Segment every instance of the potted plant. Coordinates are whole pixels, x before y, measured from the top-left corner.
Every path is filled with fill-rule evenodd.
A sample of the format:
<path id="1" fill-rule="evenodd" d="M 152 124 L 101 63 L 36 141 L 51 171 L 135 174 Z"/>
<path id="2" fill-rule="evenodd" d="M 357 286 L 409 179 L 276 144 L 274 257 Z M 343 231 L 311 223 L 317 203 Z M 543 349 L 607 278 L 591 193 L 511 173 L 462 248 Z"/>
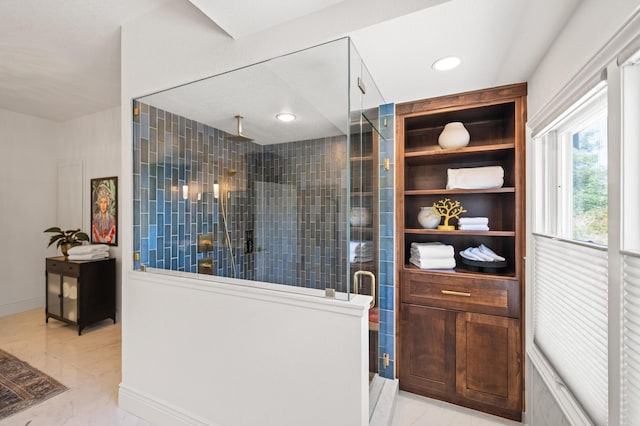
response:
<path id="1" fill-rule="evenodd" d="M 50 227 L 43 232 L 48 233 L 55 233 L 51 236 L 48 247 L 57 242 L 56 247 L 60 247 L 62 253 L 66 258 L 68 255 L 68 249 L 74 246 L 81 245 L 83 241 L 89 241 L 89 237 L 85 232 L 81 232 L 79 228 L 65 231 L 58 227 Z"/>

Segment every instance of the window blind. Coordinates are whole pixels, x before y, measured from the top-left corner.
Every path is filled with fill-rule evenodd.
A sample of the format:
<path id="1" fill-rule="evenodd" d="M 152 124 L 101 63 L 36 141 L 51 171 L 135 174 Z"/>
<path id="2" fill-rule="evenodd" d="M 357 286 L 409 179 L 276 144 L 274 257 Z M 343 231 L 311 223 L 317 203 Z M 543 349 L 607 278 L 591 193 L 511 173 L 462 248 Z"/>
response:
<path id="1" fill-rule="evenodd" d="M 595 424 L 606 425 L 608 416 L 607 308 L 608 266 L 607 249 L 591 245 L 534 234 L 534 264 L 533 269 L 534 300 L 533 323 L 534 343 L 545 356 L 565 385 Z"/>
<path id="2" fill-rule="evenodd" d="M 640 418 L 640 255 L 624 254 L 623 259 L 623 364 L 623 380 L 622 387 L 623 403 L 622 412 L 623 424 L 628 425 L 636 424 Z"/>

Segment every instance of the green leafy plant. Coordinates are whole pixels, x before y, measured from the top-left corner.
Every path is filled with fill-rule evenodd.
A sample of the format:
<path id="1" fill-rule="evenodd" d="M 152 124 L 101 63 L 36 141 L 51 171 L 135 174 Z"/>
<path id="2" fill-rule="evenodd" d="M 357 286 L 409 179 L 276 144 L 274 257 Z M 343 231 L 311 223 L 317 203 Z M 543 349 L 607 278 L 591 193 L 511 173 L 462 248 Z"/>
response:
<path id="1" fill-rule="evenodd" d="M 83 241 L 89 241 L 89 236 L 85 232 L 81 232 L 80 229 L 67 230 L 63 231 L 60 227 L 50 227 L 43 232 L 48 233 L 55 233 L 51 237 L 49 241 L 48 247 L 57 242 L 56 247 L 60 247 L 64 244 L 74 245 L 79 244 Z"/>

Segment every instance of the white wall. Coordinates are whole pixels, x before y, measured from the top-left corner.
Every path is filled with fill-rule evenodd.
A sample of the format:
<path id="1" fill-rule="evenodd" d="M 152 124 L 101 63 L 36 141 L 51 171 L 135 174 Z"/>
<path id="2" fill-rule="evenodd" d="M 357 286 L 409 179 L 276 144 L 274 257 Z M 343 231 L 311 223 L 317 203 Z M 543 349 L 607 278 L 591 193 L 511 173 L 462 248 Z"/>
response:
<path id="1" fill-rule="evenodd" d="M 122 381 L 119 396 L 119 407 L 159 425 L 289 426 L 368 425 L 368 342 L 367 337 L 369 296 L 359 296 L 353 302 L 340 302 L 316 296 L 298 295 L 262 289 L 259 285 L 224 284 L 142 272 L 131 272 L 128 279 L 124 302 Z"/>
<path id="2" fill-rule="evenodd" d="M 0 171 L 0 193 L 2 197 L 0 204 L 0 226 L 3 236 L 0 246 L 0 268 L 3 272 L 0 282 L 0 316 L 44 306 L 45 292 L 45 257 L 56 255 L 55 248 L 46 249 L 50 234 L 43 234 L 44 229 L 57 225 L 56 202 L 57 198 L 56 177 L 56 160 L 59 149 L 59 124 L 45 120 L 0 109 L 0 157 L 4 161 Z"/>
<path id="3" fill-rule="evenodd" d="M 61 153 L 66 163 L 82 164 L 82 175 L 76 177 L 80 179 L 82 224 L 73 226 L 82 226 L 83 231 L 90 233 L 92 212 L 91 207 L 90 180 L 94 178 L 117 176 L 119 187 L 122 185 L 120 181 L 121 134 L 120 107 L 117 107 L 64 122 L 60 126 Z M 120 241 L 117 246 L 110 247 L 110 257 L 116 257 L 117 279 L 117 312 L 121 312 L 121 291 L 120 274 L 122 245 Z M 62 214 L 75 215 L 75 211 L 78 207 L 74 205 L 68 207 L 60 206 L 59 210 Z M 118 199 L 118 208 L 123 199 L 119 194 Z M 121 226 L 118 222 L 118 231 L 121 232 Z"/>
<path id="4" fill-rule="evenodd" d="M 551 100 L 587 63 L 614 35 L 632 15 L 640 4 L 639 0 L 583 0 L 572 17 L 551 47 L 528 81 L 528 113 L 530 118 L 538 114 Z"/>
<path id="5" fill-rule="evenodd" d="M 120 175 L 120 107 L 109 110 L 62 123 L 55 122 L 0 109 L 0 154 L 5 163 L 0 170 L 0 189 L 4 200 L 0 205 L 0 224 L 5 234 L 0 249 L 0 265 L 4 271 L 0 294 L 0 316 L 45 306 L 44 258 L 61 254 L 54 246 L 46 248 L 50 235 L 42 232 L 46 227 L 59 226 L 65 228 L 80 227 L 88 233 L 90 228 L 89 181 L 92 177 Z M 80 187 L 81 194 L 76 194 L 58 181 L 61 169 L 68 172 L 66 179 L 72 180 L 69 184 Z M 111 255 L 120 258 L 120 247 L 111 248 Z"/>

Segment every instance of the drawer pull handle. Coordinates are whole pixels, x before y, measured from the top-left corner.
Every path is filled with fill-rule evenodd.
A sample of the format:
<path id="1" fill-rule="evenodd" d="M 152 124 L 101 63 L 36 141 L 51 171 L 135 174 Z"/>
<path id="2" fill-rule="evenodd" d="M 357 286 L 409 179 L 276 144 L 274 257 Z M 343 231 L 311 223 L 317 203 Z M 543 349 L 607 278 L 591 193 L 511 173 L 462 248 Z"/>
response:
<path id="1" fill-rule="evenodd" d="M 447 290 L 441 290 L 441 293 L 447 295 L 462 296 L 467 297 L 471 297 L 471 293 L 469 292 L 463 292 Z"/>

